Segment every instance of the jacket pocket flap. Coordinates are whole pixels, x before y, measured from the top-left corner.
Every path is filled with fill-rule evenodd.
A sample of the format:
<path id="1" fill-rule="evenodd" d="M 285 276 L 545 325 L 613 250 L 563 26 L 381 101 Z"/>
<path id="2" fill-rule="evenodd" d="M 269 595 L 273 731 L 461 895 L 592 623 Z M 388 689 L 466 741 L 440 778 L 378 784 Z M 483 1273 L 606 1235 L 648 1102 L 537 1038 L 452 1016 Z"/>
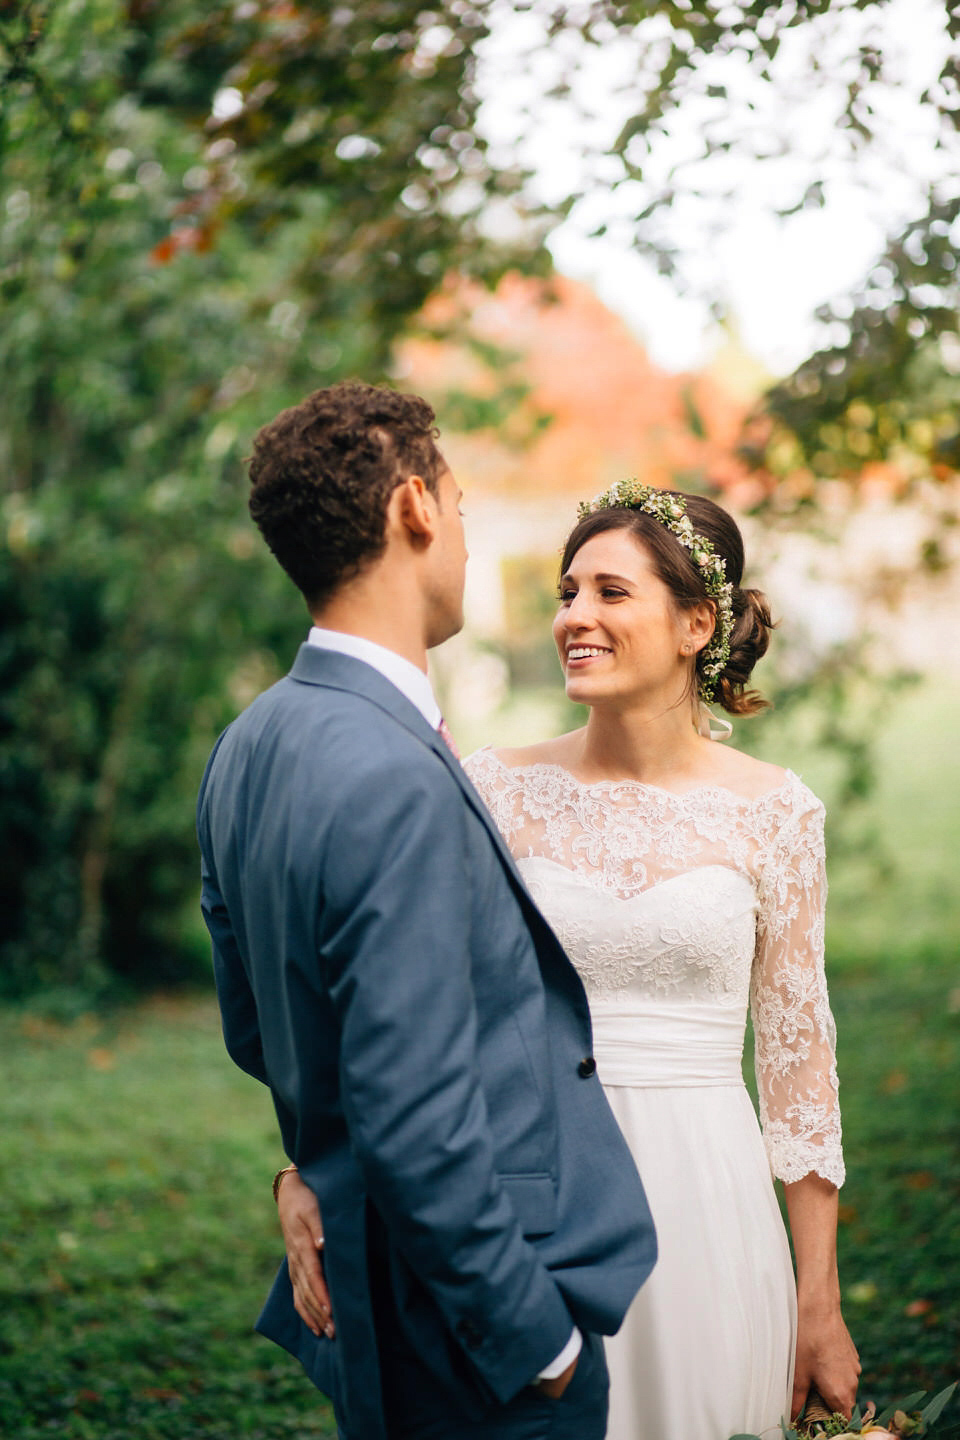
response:
<path id="1" fill-rule="evenodd" d="M 500 1174 L 500 1180 L 517 1216 L 524 1234 L 528 1236 L 546 1235 L 554 1231 L 557 1221 L 557 1202 L 554 1181 L 548 1173 L 528 1173 Z"/>

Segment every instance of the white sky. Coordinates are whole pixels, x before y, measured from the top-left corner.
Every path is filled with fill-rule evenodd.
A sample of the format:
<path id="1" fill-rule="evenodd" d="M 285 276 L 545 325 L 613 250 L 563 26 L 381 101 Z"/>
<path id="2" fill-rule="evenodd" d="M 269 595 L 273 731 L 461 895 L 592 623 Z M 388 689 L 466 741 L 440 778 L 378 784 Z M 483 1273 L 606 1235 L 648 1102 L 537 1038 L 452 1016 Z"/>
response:
<path id="1" fill-rule="evenodd" d="M 960 176 L 960 149 L 951 156 L 935 149 L 935 115 L 918 97 L 935 80 L 946 51 L 943 0 L 894 0 L 845 15 L 839 44 L 815 21 L 787 35 L 774 67 L 777 88 L 762 85 L 743 64 L 718 61 L 708 79 L 737 97 L 732 111 L 755 129 L 772 155 L 761 162 L 745 157 L 741 147 L 690 172 L 706 199 L 685 195 L 666 216 L 665 233 L 683 241 L 688 294 L 684 296 L 632 249 L 633 217 L 653 192 L 636 181 L 612 188 L 620 166 L 602 155 L 637 106 L 637 54 L 632 37 L 613 33 L 602 46 L 548 42 L 537 13 L 518 14 L 503 0 L 501 17 L 481 52 L 482 127 L 500 160 L 518 159 L 535 173 L 535 189 L 551 201 L 579 187 L 585 196 L 549 242 L 559 270 L 590 282 L 603 300 L 630 322 L 658 364 L 680 370 L 705 363 L 720 342 L 702 295 L 718 296 L 748 349 L 775 374 L 785 373 L 815 348 L 814 309 L 857 285 L 890 236 L 925 208 L 924 191 L 929 181 Z M 854 159 L 835 121 L 844 103 L 844 74 L 859 43 L 875 37 L 893 60 L 899 89 L 873 87 L 871 98 L 882 141 L 877 149 Z M 703 99 L 684 109 L 671 124 L 671 134 L 645 162 L 645 178 L 665 178 L 675 161 L 698 154 L 703 126 L 730 127 L 731 107 L 723 99 Z M 826 205 L 780 220 L 772 207 L 798 201 L 808 183 L 825 183 Z M 572 59 L 577 69 L 571 99 L 551 99 L 546 95 Z M 659 16 L 639 27 L 644 40 L 657 44 Z M 818 83 L 810 83 L 811 55 L 821 67 Z M 609 226 L 604 238 L 588 237 L 600 222 Z M 718 191 L 733 186 L 737 198 L 726 202 Z"/>

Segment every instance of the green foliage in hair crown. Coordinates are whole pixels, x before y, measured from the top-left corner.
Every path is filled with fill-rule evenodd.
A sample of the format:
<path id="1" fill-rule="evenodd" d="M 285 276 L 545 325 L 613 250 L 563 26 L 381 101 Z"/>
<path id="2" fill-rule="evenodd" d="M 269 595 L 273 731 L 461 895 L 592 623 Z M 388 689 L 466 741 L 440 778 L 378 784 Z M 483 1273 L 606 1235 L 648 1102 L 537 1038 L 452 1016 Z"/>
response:
<path id="1" fill-rule="evenodd" d="M 709 539 L 695 531 L 681 498 L 632 479 L 619 481 L 607 491 L 579 505 L 577 517 L 581 520 L 603 509 L 620 508 L 639 510 L 651 516 L 668 529 L 689 553 L 708 595 L 716 605 L 716 621 L 713 635 L 702 653 L 698 689 L 702 701 L 709 701 L 713 698 L 717 682 L 729 659 L 733 624 L 732 601 L 732 584 L 726 580 L 725 561 L 717 552 Z"/>

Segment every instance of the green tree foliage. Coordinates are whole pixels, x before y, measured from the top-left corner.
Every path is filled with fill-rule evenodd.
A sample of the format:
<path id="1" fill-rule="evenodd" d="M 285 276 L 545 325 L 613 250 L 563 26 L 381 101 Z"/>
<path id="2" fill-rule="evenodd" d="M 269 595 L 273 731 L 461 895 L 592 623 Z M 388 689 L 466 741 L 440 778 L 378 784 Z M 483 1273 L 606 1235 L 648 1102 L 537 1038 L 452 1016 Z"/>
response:
<path id="1" fill-rule="evenodd" d="M 870 461 L 894 466 L 906 496 L 916 480 L 952 478 L 960 469 L 960 429 L 956 417 L 960 391 L 960 284 L 956 260 L 960 229 L 960 191 L 956 179 L 960 150 L 960 5 L 944 0 L 929 11 L 942 19 L 943 43 L 938 72 L 914 102 L 914 122 L 941 161 L 942 178 L 918 189 L 915 214 L 887 243 L 853 293 L 819 311 L 822 341 L 814 353 L 765 396 L 744 441 L 744 454 L 768 473 L 773 493 L 782 477 L 802 467 L 811 483 L 796 490 L 802 504 L 815 502 L 820 479 L 854 482 Z M 894 154 L 897 134 L 886 102 L 906 85 L 900 57 L 884 29 L 889 0 L 780 0 L 722 5 L 694 2 L 685 5 L 619 6 L 606 15 L 651 26 L 669 19 L 665 54 L 650 56 L 655 78 L 642 109 L 625 125 L 616 146 L 627 179 L 647 182 L 648 163 L 684 105 L 703 115 L 702 146 L 654 186 L 638 219 L 637 244 L 683 283 L 688 255 L 671 214 L 682 200 L 727 207 L 733 190 L 709 179 L 711 163 L 732 152 L 775 163 L 786 153 L 783 134 L 771 134 L 762 119 L 778 92 L 827 91 L 836 112 L 828 150 L 797 162 L 792 195 L 776 186 L 770 207 L 784 217 L 825 203 L 829 185 L 840 176 L 854 182 L 865 159 L 879 158 L 893 175 L 904 162 Z M 807 48 L 794 45 L 792 73 L 776 66 L 784 48 L 803 33 Z M 773 507 L 783 510 L 782 491 Z"/>
<path id="2" fill-rule="evenodd" d="M 761 458 L 777 473 L 800 466 L 821 477 L 855 478 L 869 461 L 895 465 L 905 494 L 917 478 L 950 479 L 960 471 L 960 338 L 960 278 L 957 274 L 956 246 L 960 233 L 960 196 L 945 199 L 932 196 L 929 211 L 892 242 L 871 271 L 862 289 L 841 306 L 825 306 L 819 315 L 833 338 L 767 394 L 764 406 L 768 438 Z"/>
<path id="3" fill-rule="evenodd" d="M 302 629 L 298 606 L 246 519 L 242 455 L 254 429 L 284 404 L 344 374 L 383 375 L 395 336 L 451 267 L 493 281 L 511 262 L 542 268 L 541 228 L 532 216 L 525 241 L 508 251 L 482 235 L 477 220 L 486 203 L 513 203 L 521 176 L 492 170 L 473 131 L 472 52 L 483 22 L 473 5 L 451 4 L 443 26 L 405 0 L 351 6 L 85 0 L 0 5 L 0 466 L 3 475 L 0 520 L 0 994 L 61 985 L 96 990 L 110 975 L 153 984 L 180 978 L 202 962 L 182 940 L 196 885 L 191 806 L 204 756 L 217 730 L 286 664 Z"/>
<path id="4" fill-rule="evenodd" d="M 912 211 L 852 293 L 820 313 L 821 340 L 815 352 L 765 397 L 744 439 L 744 456 L 767 474 L 772 492 L 784 476 L 803 468 L 809 484 L 795 489 L 802 505 L 813 499 L 819 479 L 853 481 L 871 460 L 895 464 L 907 494 L 917 478 L 954 476 L 960 468 L 960 429 L 955 418 L 960 391 L 960 284 L 956 261 L 960 230 L 960 6 L 953 0 L 916 4 L 936 64 L 919 92 L 899 51 L 891 0 L 613 0 L 595 0 L 584 6 L 528 0 L 513 6 L 539 19 L 515 68 L 518 77 L 547 43 L 556 51 L 553 93 L 590 107 L 581 78 L 591 50 L 612 43 L 632 47 L 628 114 L 607 156 L 593 156 L 594 170 L 621 198 L 605 207 L 600 233 L 610 226 L 685 290 L 696 290 L 722 312 L 723 277 L 710 258 L 711 243 L 729 221 L 747 157 L 768 176 L 768 211 L 784 218 L 827 203 L 833 186 L 859 187 L 870 210 L 870 186 L 909 179 L 910 150 L 901 148 L 903 121 L 928 151 L 920 170 L 940 178 L 913 184 Z M 813 134 L 790 133 L 790 122 L 802 125 L 811 94 L 819 105 Z M 582 45 L 562 44 L 578 29 Z"/>

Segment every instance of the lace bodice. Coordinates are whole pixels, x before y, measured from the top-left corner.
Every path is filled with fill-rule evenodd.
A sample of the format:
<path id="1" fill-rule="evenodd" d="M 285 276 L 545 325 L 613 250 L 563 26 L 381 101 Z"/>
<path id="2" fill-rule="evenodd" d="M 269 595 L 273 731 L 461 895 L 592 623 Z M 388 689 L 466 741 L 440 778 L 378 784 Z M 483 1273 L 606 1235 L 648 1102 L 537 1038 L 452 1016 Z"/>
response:
<path id="1" fill-rule="evenodd" d="M 466 761 L 466 768 L 521 867 L 526 882 L 582 976 L 595 1016 L 613 1013 L 626 995 L 677 1009 L 707 1004 L 719 1015 L 752 1012 L 761 1124 L 773 1174 L 789 1183 L 812 1171 L 839 1185 L 844 1179 L 835 1059 L 835 1035 L 823 968 L 825 877 L 822 804 L 790 771 L 780 786 L 753 800 L 718 787 L 703 787 L 681 795 L 634 782 L 581 783 L 560 766 L 545 763 L 510 769 L 487 747 Z"/>

